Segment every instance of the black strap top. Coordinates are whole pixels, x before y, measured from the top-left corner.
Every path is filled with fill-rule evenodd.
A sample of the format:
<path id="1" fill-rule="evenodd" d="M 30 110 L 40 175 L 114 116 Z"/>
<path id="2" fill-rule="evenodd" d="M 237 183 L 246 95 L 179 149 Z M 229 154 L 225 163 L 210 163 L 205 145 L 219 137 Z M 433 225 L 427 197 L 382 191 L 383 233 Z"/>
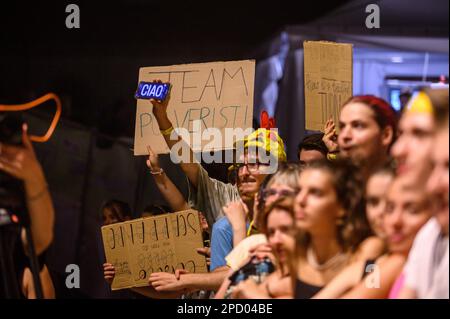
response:
<path id="1" fill-rule="evenodd" d="M 317 286 L 311 285 L 302 281 L 299 279 L 296 280 L 295 295 L 295 299 L 309 299 L 311 298 L 320 291 L 323 287 L 321 286 Z"/>
<path id="2" fill-rule="evenodd" d="M 311 298 L 319 292 L 323 287 L 324 286 L 317 286 L 311 285 L 299 279 L 296 280 L 295 295 L 295 299 L 309 299 Z M 363 271 L 362 278 L 363 279 L 364 279 L 366 275 L 372 271 L 371 267 L 369 266 L 373 266 L 376 262 L 376 260 L 372 259 L 370 259 L 366 261 Z"/>

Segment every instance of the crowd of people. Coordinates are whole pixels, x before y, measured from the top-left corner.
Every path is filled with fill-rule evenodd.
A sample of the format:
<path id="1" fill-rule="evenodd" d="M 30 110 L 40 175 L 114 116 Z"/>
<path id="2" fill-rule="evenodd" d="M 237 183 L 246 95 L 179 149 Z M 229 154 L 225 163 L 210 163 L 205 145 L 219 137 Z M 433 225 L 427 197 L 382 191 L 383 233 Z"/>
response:
<path id="1" fill-rule="evenodd" d="M 383 99 L 373 96 L 354 96 L 342 106 L 338 123 L 328 120 L 322 133 L 307 135 L 298 146 L 298 163 L 288 163 L 283 142 L 280 136 L 266 128 L 260 128 L 245 138 L 243 157 L 229 168 L 235 177 L 229 184 L 211 178 L 201 164 L 194 161 L 179 163 L 189 181 L 190 197 L 186 200 L 160 167 L 156 156 L 150 148 L 147 165 L 159 189 L 173 212 L 193 208 L 202 213 L 205 230 L 210 229 L 210 248 L 199 247 L 199 252 L 209 258 L 209 273 L 193 273 L 178 269 L 175 273 L 159 272 L 150 274 L 148 286 L 133 290 L 152 298 L 297 298 L 449 298 L 448 232 L 449 150 L 448 89 L 425 88 L 412 96 L 399 114 Z M 167 115 L 168 101 L 151 100 L 154 115 L 169 148 L 180 140 L 172 139 L 174 129 Z M 273 174 L 266 163 L 259 162 L 258 152 L 265 152 L 278 162 L 278 170 Z M 104 268 L 105 279 L 111 284 L 115 273 L 113 264 L 105 263 Z"/>
<path id="2" fill-rule="evenodd" d="M 178 268 L 175 273 L 155 272 L 149 275 L 148 286 L 132 288 L 128 297 L 141 296 L 152 298 L 258 298 L 293 298 L 298 299 L 321 298 L 449 298 L 449 210 L 448 206 L 449 184 L 449 92 L 447 88 L 424 88 L 411 97 L 399 114 L 383 99 L 373 96 L 354 96 L 342 105 L 338 123 L 328 120 L 322 132 L 308 135 L 298 144 L 297 162 L 288 162 L 282 138 L 273 130 L 263 126 L 246 137 L 243 143 L 245 151 L 229 168 L 231 182 L 227 183 L 211 178 L 190 150 L 191 161 L 179 163 L 189 181 L 189 198 L 185 198 L 158 163 L 158 157 L 149 146 L 148 169 L 168 206 L 152 205 L 146 208 L 143 217 L 192 209 L 198 210 L 205 246 L 198 248 L 197 253 L 205 257 L 209 272 L 193 273 Z M 35 298 L 36 292 L 25 247 L 32 241 L 39 261 L 43 297 L 54 298 L 54 290 L 43 257 L 53 237 L 54 211 L 44 174 L 35 155 L 24 124 L 22 135 L 22 146 L 14 146 L 4 142 L 0 143 L 0 171 L 22 182 L 30 218 L 33 237 L 28 237 L 19 229 L 13 234 L 14 254 L 20 252 L 14 267 L 20 291 L 3 290 L 2 295 Z M 182 138 L 173 139 L 175 132 L 167 113 L 170 98 L 163 101 L 151 100 L 154 115 L 168 147 L 172 148 Z M 104 225 L 130 220 L 132 216 L 129 205 L 117 200 L 109 200 L 101 208 Z M 115 276 L 115 266 L 106 262 L 103 266 L 105 280 L 111 285 Z M 268 164 L 259 160 L 258 152 L 262 152 L 278 163 L 276 173 L 272 172 Z M 14 199 L 2 193 L 0 199 L 5 207 L 15 207 Z M 9 269 L 2 264 L 2 272 Z"/>

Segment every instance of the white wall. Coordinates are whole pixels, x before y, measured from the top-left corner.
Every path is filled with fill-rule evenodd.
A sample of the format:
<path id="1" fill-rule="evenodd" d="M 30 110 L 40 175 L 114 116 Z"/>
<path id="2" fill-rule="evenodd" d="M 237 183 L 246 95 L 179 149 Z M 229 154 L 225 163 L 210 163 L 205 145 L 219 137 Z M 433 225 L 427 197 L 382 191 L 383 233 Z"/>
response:
<path id="1" fill-rule="evenodd" d="M 422 77 L 424 68 L 424 62 L 420 61 L 425 53 L 417 53 L 417 58 L 411 60 L 411 54 L 409 53 L 408 58 L 404 58 L 405 62 L 401 63 L 384 62 L 382 58 L 375 58 L 372 53 L 365 54 L 360 52 L 354 57 L 353 72 L 353 87 L 355 95 L 362 94 L 373 94 L 387 99 L 388 92 L 385 83 L 385 77 L 394 75 L 401 76 L 407 76 Z M 444 55 L 435 60 L 432 55 L 429 60 L 427 77 L 438 77 L 444 74 L 448 79 L 449 71 L 448 57 Z M 395 55 L 402 56 L 402 52 Z"/>

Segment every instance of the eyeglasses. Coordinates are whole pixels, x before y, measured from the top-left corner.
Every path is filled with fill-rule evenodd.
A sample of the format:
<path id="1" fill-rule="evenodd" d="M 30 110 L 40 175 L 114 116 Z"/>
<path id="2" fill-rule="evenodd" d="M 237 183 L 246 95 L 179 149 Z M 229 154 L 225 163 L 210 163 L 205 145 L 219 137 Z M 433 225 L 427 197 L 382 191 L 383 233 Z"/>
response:
<path id="1" fill-rule="evenodd" d="M 240 163 L 234 164 L 235 169 L 239 172 L 241 172 L 244 167 L 246 167 L 249 173 L 253 174 L 258 173 L 264 173 L 269 168 L 270 164 L 265 163 L 261 163 L 257 162 L 258 163 Z"/>
<path id="2" fill-rule="evenodd" d="M 278 190 L 269 188 L 269 189 L 264 190 L 262 193 L 263 198 L 268 198 L 266 197 L 278 195 L 280 197 L 294 197 L 297 195 L 298 191 L 299 190 L 288 190 L 286 189 L 282 190 Z"/>

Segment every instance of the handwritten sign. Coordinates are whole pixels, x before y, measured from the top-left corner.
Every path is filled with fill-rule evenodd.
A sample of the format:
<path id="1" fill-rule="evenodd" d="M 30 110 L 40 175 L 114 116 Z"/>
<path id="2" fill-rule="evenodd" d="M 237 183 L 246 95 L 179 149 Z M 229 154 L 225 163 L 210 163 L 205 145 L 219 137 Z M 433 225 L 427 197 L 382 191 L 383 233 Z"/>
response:
<path id="1" fill-rule="evenodd" d="M 336 43 L 321 41 L 305 41 L 303 45 L 304 47 L 304 74 L 305 96 L 305 121 L 307 130 L 316 130 L 323 131 L 325 124 L 328 119 L 332 118 L 337 125 L 342 104 L 352 96 L 352 78 L 353 68 L 352 59 L 353 49 L 351 44 Z"/>
<path id="2" fill-rule="evenodd" d="M 244 61 L 218 62 L 140 68 L 139 75 L 139 81 L 151 82 L 157 80 L 171 83 L 170 101 L 167 110 L 168 116 L 175 128 L 184 128 L 189 130 L 190 141 L 186 141 L 195 152 L 228 149 L 233 149 L 233 139 L 225 138 L 225 128 L 239 128 L 246 129 L 252 127 L 253 113 L 253 100 L 255 65 L 255 60 L 242 60 Z M 148 155 L 147 145 L 151 146 L 155 153 L 168 153 L 169 151 L 152 112 L 152 104 L 146 100 L 137 100 L 137 106 L 135 132 L 134 155 Z M 219 128 L 222 138 L 215 138 L 211 141 L 203 140 L 199 143 L 192 143 L 194 131 L 194 121 L 200 121 L 199 129 L 203 131 L 212 128 Z"/>
<path id="3" fill-rule="evenodd" d="M 111 288 L 115 290 L 133 287 L 148 286 L 149 275 L 154 272 L 169 272 L 174 273 L 176 269 L 184 269 L 196 273 L 207 272 L 206 259 L 196 252 L 197 248 L 203 247 L 202 232 L 197 211 L 190 210 L 133 220 L 101 227 L 102 237 L 107 262 L 114 265 L 116 273 Z"/>

